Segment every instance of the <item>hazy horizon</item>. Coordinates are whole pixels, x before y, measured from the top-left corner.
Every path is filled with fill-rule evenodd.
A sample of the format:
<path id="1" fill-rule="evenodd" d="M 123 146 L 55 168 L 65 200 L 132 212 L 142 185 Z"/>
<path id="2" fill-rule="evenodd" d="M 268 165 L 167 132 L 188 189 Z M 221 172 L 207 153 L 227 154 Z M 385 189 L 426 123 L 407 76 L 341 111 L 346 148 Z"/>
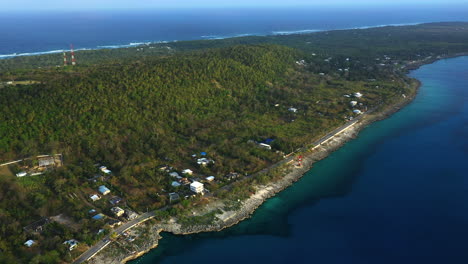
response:
<path id="1" fill-rule="evenodd" d="M 340 0 L 330 0 L 325 2 L 316 0 L 291 0 L 287 1 L 279 0 L 258 0 L 254 2 L 249 0 L 240 0 L 233 2 L 222 2 L 214 0 L 203 0 L 195 2 L 188 0 L 159 1 L 143 0 L 100 0 L 102 1 L 87 0 L 66 2 L 55 0 L 44 0 L 39 2 L 34 0 L 18 0 L 14 2 L 7 2 L 3 0 L 0 3 L 0 12 L 25 11 L 23 12 L 40 11 L 81 11 L 104 10 L 145 10 L 149 11 L 153 10 L 170 9 L 203 9 L 212 8 L 216 9 L 235 8 L 325 8 L 361 8 L 384 7 L 399 7 L 403 8 L 412 7 L 429 7 L 438 6 L 443 7 L 464 6 L 468 6 L 468 0 L 451 0 L 447 1 L 439 0 L 385 0 L 379 1 L 359 0 L 355 0 L 351 2 Z"/>

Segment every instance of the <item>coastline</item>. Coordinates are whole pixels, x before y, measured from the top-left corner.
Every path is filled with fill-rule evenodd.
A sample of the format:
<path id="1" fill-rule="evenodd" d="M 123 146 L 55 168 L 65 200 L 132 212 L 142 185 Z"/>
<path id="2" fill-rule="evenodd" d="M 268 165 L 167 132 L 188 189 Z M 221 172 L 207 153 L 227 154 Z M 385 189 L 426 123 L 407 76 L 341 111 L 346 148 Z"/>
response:
<path id="1" fill-rule="evenodd" d="M 217 214 L 217 219 L 215 223 L 208 225 L 199 225 L 186 227 L 176 223 L 174 219 L 165 222 L 157 223 L 144 223 L 144 227 L 149 237 L 145 237 L 144 245 L 135 252 L 125 252 L 116 248 L 107 248 L 88 261 L 88 263 L 125 263 L 140 257 L 158 246 L 159 239 L 162 239 L 160 232 L 168 232 L 177 235 L 185 235 L 206 232 L 217 232 L 233 226 L 246 219 L 250 218 L 255 211 L 266 201 L 287 188 L 304 176 L 313 166 L 317 161 L 322 160 L 345 144 L 347 142 L 357 137 L 360 131 L 372 123 L 385 119 L 398 111 L 413 101 L 417 94 L 421 85 L 420 81 L 412 78 L 413 93 L 393 104 L 386 107 L 378 112 L 366 114 L 363 118 L 353 123 L 334 134 L 320 145 L 307 149 L 307 151 L 301 153 L 303 156 L 303 163 L 302 167 L 296 167 L 289 162 L 280 166 L 285 174 L 279 180 L 263 185 L 255 185 L 255 193 L 243 201 L 239 209 L 230 211 L 223 211 L 222 214 Z M 215 200 L 203 208 L 204 213 L 211 212 L 225 205 L 221 200 Z M 425 61 L 418 62 L 418 64 L 411 65 L 413 70 L 423 65 L 431 63 L 437 60 L 448 58 L 448 56 L 443 58 L 438 58 L 431 62 Z M 457 55 L 452 57 L 463 56 Z"/>
<path id="2" fill-rule="evenodd" d="M 262 36 L 276 36 L 297 35 L 310 34 L 324 32 L 343 30 L 354 30 L 387 27 L 398 27 L 418 25 L 422 24 L 424 22 L 417 22 L 413 23 L 385 24 L 370 26 L 361 26 L 346 28 L 324 29 L 311 29 L 289 30 L 282 31 L 280 30 L 268 32 L 263 34 L 255 33 L 243 33 L 228 35 L 204 35 L 197 38 L 177 40 L 158 40 L 146 41 L 148 40 L 131 42 L 127 44 L 103 44 L 92 47 L 84 47 L 75 49 L 75 52 L 114 49 L 134 48 L 138 48 L 143 46 L 147 46 L 161 44 L 168 44 L 183 41 L 215 40 L 219 40 L 233 38 L 253 37 Z M 58 54 L 69 51 L 64 49 L 57 48 L 45 51 L 30 51 L 16 52 L 8 54 L 0 54 L 0 60 L 29 56 L 38 56 L 52 54 Z"/>

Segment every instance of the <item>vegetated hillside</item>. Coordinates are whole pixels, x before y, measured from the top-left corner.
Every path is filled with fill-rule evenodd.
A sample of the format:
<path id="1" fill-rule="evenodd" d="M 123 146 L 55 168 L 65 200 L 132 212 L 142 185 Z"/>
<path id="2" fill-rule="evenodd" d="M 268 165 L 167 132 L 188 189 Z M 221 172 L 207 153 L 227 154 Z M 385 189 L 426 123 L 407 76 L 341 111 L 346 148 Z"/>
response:
<path id="1" fill-rule="evenodd" d="M 75 72 L 45 72 L 34 75 L 42 84 L 11 87 L 2 90 L 0 97 L 0 157 L 5 160 L 54 150 L 69 153 L 76 157 L 88 157 L 107 161 L 116 166 L 135 163 L 148 158 L 177 160 L 201 147 L 216 150 L 223 155 L 236 157 L 233 147 L 252 139 L 257 140 L 274 137 L 277 149 L 287 153 L 300 146 L 310 135 L 319 134 L 342 122 L 350 110 L 346 102 L 342 103 L 344 94 L 359 90 L 366 92 L 367 107 L 404 91 L 403 84 L 397 82 L 386 88 L 372 90 L 362 82 L 351 83 L 337 76 L 334 81 L 329 77 L 320 78 L 295 64 L 301 53 L 285 47 L 263 45 L 258 46 L 240 46 L 203 52 L 193 55 L 149 60 L 121 65 L 105 65 Z M 232 169 L 248 167 L 251 163 L 238 161 L 228 166 Z M 292 106 L 300 109 L 299 114 L 292 115 L 287 109 Z M 247 151 L 244 146 L 237 151 Z"/>
<path id="2" fill-rule="evenodd" d="M 165 58 L 148 58 L 126 63 L 38 70 L 15 74 L 19 78 L 30 78 L 40 83 L 8 85 L 0 90 L 0 159 L 4 161 L 46 153 L 64 153 L 65 166 L 45 175 L 18 179 L 0 174 L 0 262 L 55 263 L 62 259 L 69 261 L 82 250 L 75 250 L 72 257 L 63 244 L 66 239 L 75 238 L 83 244 L 92 245 L 99 237 L 95 234 L 105 223 L 89 219 L 88 211 L 93 208 L 110 216 L 109 205 L 105 200 L 91 205 L 86 198 L 104 183 L 125 199 L 127 206 L 138 211 L 153 210 L 169 204 L 167 193 L 175 190 L 168 175 L 158 169 L 158 165 L 168 164 L 178 171 L 187 168 L 195 170 L 198 178 L 214 174 L 219 180 L 208 188 L 215 191 L 230 183 L 222 177 L 228 172 L 253 173 L 282 158 L 282 152 L 288 153 L 322 135 L 354 115 L 349 104 L 352 99 L 342 96 L 358 91 L 364 94 L 355 108 L 363 110 L 390 102 L 410 91 L 400 74 L 391 72 L 382 80 L 360 81 L 349 81 L 352 71 L 339 73 L 319 74 L 315 72 L 323 62 L 298 62 L 305 54 L 290 48 L 271 45 L 250 45 L 200 51 L 191 54 L 175 55 Z M 60 215 L 67 216 L 70 224 L 54 223 L 47 225 L 42 233 L 33 235 L 21 229 L 39 218 Z M 90 181 L 97 169 L 93 165 L 98 162 L 106 165 L 114 171 L 114 176 L 106 180 Z M 214 165 L 199 167 L 190 155 L 204 151 L 215 161 Z M 229 195 L 241 198 L 249 194 L 249 186 L 239 186 L 231 189 Z M 262 141 L 268 138 L 273 139 L 272 150 L 262 149 L 250 141 Z M 32 238 L 39 244 L 31 249 L 24 248 L 23 243 Z M 179 210 L 188 210 L 178 207 L 169 212 L 176 215 Z M 291 107 L 298 108 L 297 113 L 287 110 Z"/>

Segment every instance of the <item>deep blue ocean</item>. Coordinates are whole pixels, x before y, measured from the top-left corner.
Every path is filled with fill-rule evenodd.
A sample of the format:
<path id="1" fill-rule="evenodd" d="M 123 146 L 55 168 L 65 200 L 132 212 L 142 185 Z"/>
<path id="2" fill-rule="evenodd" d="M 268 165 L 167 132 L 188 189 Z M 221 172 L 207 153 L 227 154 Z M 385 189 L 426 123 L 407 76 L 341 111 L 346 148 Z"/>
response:
<path id="1" fill-rule="evenodd" d="M 74 12 L 70 11 L 26 12 L 7 12 L 0 10 L 0 58 L 6 58 L 14 55 L 60 51 L 69 48 L 71 43 L 78 49 L 111 48 L 135 45 L 140 43 L 202 39 L 212 39 L 239 36 L 254 35 L 286 34 L 336 29 L 356 28 L 397 24 L 409 24 L 444 21 L 468 21 L 468 1 L 465 5 L 428 7 L 395 7 L 365 8 L 361 7 L 333 8 L 281 8 L 259 9 L 200 9 L 170 10 Z"/>
<path id="2" fill-rule="evenodd" d="M 132 263 L 200 263 L 205 262 L 236 263 L 317 263 L 321 264 L 364 263 L 468 263 L 468 57 L 440 61 L 426 66 L 410 74 L 423 82 L 418 96 L 411 104 L 388 119 L 375 123 L 363 130 L 359 137 L 314 166 L 302 179 L 261 206 L 250 219 L 222 232 L 180 236 L 164 233 L 159 247 Z M 250 9 L 220 10 L 216 9 L 139 11 L 16 13 L 0 13 L 0 58 L 25 53 L 31 54 L 68 49 L 70 42 L 78 49 L 88 49 L 125 46 L 148 42 L 219 38 L 250 35 L 287 34 L 323 30 L 444 21 L 468 21 L 468 4 L 463 6 L 439 7 L 374 8 L 317 9 Z"/>

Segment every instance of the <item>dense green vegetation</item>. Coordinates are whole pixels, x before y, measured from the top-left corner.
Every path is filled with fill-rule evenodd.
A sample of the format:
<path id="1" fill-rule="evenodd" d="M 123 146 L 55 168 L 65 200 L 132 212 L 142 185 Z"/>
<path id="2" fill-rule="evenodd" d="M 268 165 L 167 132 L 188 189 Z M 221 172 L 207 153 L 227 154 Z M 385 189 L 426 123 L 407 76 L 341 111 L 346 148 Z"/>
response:
<path id="1" fill-rule="evenodd" d="M 65 166 L 44 175 L 18 179 L 5 169 L 0 170 L 0 263 L 56 263 L 61 260 L 70 261 L 80 250 L 69 253 L 63 242 L 68 239 L 77 239 L 83 245 L 91 245 L 103 235 L 96 235 L 100 228 L 110 229 L 104 220 L 93 221 L 87 212 L 92 209 L 112 216 L 107 198 L 90 204 L 88 197 L 101 185 L 105 185 L 124 199 L 126 208 L 141 212 L 169 205 L 168 192 L 180 192 L 181 202 L 161 213 L 166 217 L 188 211 L 199 199 L 184 199 L 184 187 L 171 187 L 173 179 L 158 167 L 166 164 L 178 171 L 189 168 L 195 171 L 194 179 L 215 174 L 216 181 L 205 186 L 219 198 L 245 198 L 252 190 L 248 186 L 255 182 L 263 184 L 279 176 L 275 174 L 265 174 L 244 180 L 227 180 L 223 176 L 233 171 L 242 175 L 254 173 L 281 159 L 283 155 L 311 142 L 355 116 L 349 104 L 351 100 L 359 100 L 357 107 L 363 111 L 387 105 L 412 92 L 405 71 L 413 65 L 445 56 L 468 51 L 468 24 L 443 24 L 325 32 L 303 35 L 235 38 L 223 40 L 197 41 L 158 44 L 137 48 L 77 52 L 80 64 L 76 67 L 54 67 L 62 59 L 60 54 L 0 60 L 0 123 L 0 162 L 14 160 L 46 153 L 64 153 Z M 68 222 L 53 221 L 39 234 L 22 229 L 37 220 L 62 214 Z M 205 152 L 216 162 L 205 167 L 197 165 L 191 154 Z M 186 215 L 180 218 L 184 224 L 210 222 L 214 216 L 210 214 L 194 218 Z M 107 165 L 113 172 L 113 176 L 92 178 L 99 173 L 96 163 Z M 254 141 L 259 142 L 273 138 L 272 150 L 260 149 Z M 39 242 L 31 248 L 27 248 L 22 244 L 30 238 Z M 344 97 L 359 91 L 365 96 L 360 99 Z M 14 174 L 20 170 L 19 166 L 9 166 Z M 297 113 L 289 111 L 290 107 L 298 108 Z M 6 81 L 20 81 L 11 86 Z"/>

